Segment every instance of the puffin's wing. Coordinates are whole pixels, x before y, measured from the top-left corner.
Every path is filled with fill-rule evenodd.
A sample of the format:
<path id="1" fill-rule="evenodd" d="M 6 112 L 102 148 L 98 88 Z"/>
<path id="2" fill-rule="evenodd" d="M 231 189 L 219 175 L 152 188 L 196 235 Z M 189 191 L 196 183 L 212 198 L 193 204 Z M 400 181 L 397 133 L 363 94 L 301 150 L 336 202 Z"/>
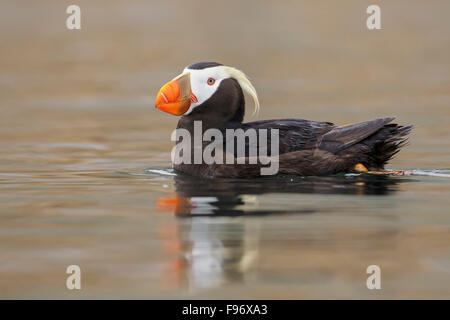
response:
<path id="1" fill-rule="evenodd" d="M 279 129 L 279 153 L 282 154 L 290 152 L 308 149 L 314 149 L 318 147 L 324 134 L 337 127 L 333 123 L 327 122 L 313 121 L 301 119 L 275 119 L 271 120 L 266 120 L 244 123 L 237 126 L 245 130 L 252 129 L 258 130 L 261 129 Z M 268 143 L 270 143 L 270 136 L 268 136 Z"/>
<path id="2" fill-rule="evenodd" d="M 319 146 L 320 149 L 328 151 L 334 153 L 341 151 L 363 140 L 369 136 L 376 132 L 380 129 L 385 125 L 389 123 L 395 119 L 394 117 L 388 117 L 386 118 L 381 118 L 373 120 L 360 123 L 337 127 L 333 129 L 324 135 L 321 142 Z"/>

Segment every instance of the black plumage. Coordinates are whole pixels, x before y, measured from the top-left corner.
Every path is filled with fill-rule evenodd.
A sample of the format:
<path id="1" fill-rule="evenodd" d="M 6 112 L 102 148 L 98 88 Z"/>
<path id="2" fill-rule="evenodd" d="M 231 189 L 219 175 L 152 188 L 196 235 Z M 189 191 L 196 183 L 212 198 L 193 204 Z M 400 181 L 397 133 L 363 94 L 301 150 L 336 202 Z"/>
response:
<path id="1" fill-rule="evenodd" d="M 279 129 L 279 174 L 305 175 L 303 176 L 336 174 L 342 172 L 353 172 L 355 165 L 360 163 L 370 170 L 383 170 L 385 165 L 400 149 L 405 143 L 412 126 L 403 126 L 392 123 L 393 117 L 382 118 L 364 122 L 342 126 L 338 126 L 330 122 L 305 120 L 301 119 L 286 119 L 266 120 L 243 123 L 245 111 L 245 101 L 242 89 L 235 79 L 230 78 L 222 81 L 216 92 L 209 99 L 179 120 L 178 127 L 193 132 L 194 121 L 201 120 L 203 125 L 203 131 L 212 128 L 217 128 L 225 133 L 226 129 Z M 229 177 L 238 178 L 255 177 L 260 175 L 261 164 L 249 164 L 182 164 L 174 165 L 174 169 L 193 175 L 207 177 Z M 190 67 L 197 68 L 210 66 L 197 64 Z M 249 148 L 247 140 L 246 151 Z M 270 134 L 268 143 L 270 146 Z M 204 143 L 204 147 L 209 143 Z"/>

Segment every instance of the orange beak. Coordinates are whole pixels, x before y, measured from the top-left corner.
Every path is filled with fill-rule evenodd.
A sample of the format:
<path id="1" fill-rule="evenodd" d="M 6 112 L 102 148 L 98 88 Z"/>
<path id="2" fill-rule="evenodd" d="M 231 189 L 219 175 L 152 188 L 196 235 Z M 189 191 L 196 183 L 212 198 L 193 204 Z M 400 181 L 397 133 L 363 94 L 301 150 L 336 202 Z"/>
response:
<path id="1" fill-rule="evenodd" d="M 165 112 L 178 116 L 182 115 L 188 111 L 190 107 L 191 103 L 191 99 L 190 74 L 186 73 L 165 84 L 158 93 L 155 104 L 156 108 Z"/>

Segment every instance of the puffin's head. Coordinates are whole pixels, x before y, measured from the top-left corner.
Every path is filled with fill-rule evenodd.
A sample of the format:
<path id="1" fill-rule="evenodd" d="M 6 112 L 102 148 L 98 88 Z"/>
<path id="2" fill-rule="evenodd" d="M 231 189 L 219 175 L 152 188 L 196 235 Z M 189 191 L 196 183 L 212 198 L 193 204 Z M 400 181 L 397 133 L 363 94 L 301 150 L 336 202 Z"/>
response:
<path id="1" fill-rule="evenodd" d="M 179 75 L 162 87 L 158 93 L 155 104 L 157 108 L 165 112 L 178 116 L 199 113 L 211 113 L 215 112 L 217 116 L 222 116 L 226 111 L 229 114 L 238 110 L 227 110 L 233 108 L 237 109 L 242 107 L 242 117 L 243 115 L 244 100 L 242 91 L 247 92 L 253 99 L 255 106 L 255 114 L 259 109 L 259 103 L 256 91 L 252 84 L 243 72 L 234 68 L 226 66 L 213 62 L 202 62 L 189 65 L 184 69 L 183 73 Z"/>

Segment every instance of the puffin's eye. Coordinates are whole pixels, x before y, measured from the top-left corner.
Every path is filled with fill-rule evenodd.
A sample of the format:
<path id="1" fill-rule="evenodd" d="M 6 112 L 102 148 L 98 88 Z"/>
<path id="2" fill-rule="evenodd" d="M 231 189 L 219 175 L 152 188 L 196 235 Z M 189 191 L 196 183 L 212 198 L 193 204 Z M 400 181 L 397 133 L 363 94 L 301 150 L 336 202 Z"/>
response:
<path id="1" fill-rule="evenodd" d="M 214 79 L 210 77 L 209 79 L 208 77 L 207 84 L 211 86 L 212 85 L 215 83 L 215 79 Z"/>

